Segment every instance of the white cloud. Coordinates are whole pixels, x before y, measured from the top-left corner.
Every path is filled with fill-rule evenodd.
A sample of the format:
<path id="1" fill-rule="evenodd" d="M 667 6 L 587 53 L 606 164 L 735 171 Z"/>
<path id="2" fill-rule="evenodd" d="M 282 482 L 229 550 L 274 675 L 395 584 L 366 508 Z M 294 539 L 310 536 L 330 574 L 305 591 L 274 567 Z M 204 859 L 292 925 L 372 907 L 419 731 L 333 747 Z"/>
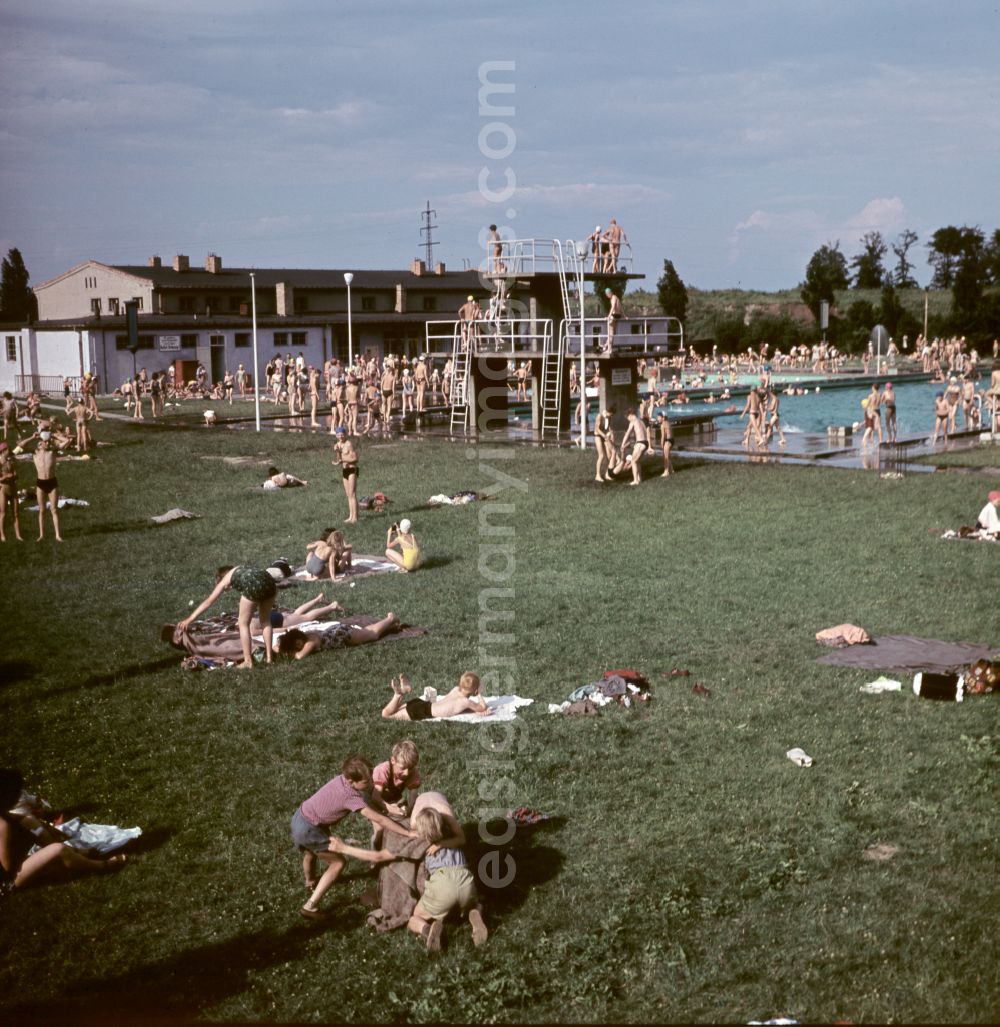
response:
<path id="1" fill-rule="evenodd" d="M 903 202 L 898 196 L 889 198 L 876 198 L 869 201 L 861 211 L 847 219 L 846 228 L 862 232 L 879 231 L 885 234 L 892 233 L 903 227 L 905 210 Z"/>

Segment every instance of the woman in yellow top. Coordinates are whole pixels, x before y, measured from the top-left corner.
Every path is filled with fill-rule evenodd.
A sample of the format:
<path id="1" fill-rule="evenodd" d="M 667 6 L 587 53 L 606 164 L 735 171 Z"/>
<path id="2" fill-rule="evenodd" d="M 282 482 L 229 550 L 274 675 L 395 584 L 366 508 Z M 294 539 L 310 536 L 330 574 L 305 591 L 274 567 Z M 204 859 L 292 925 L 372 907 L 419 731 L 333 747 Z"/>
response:
<path id="1" fill-rule="evenodd" d="M 397 524 L 393 524 L 388 531 L 385 555 L 405 573 L 414 570 L 420 565 L 421 559 L 420 549 L 412 530 L 412 523 L 405 518 Z"/>

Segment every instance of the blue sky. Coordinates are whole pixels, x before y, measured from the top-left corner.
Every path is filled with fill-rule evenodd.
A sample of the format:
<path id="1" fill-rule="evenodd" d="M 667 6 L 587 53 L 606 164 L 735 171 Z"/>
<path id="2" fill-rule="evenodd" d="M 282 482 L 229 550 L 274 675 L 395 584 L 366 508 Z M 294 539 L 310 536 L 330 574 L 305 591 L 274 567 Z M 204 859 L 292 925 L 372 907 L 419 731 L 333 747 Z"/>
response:
<path id="1" fill-rule="evenodd" d="M 422 255 L 420 211 L 428 200 L 437 212 L 436 257 L 453 269 L 481 258 L 480 233 L 493 220 L 517 237 L 580 238 L 615 215 L 632 242 L 636 268 L 653 284 L 668 256 L 688 284 L 704 288 L 782 288 L 796 286 L 814 249 L 836 238 L 850 258 L 865 230 L 880 229 L 890 240 L 906 227 L 918 232 L 917 278 L 929 281 L 924 243 L 945 224 L 1000 225 L 1000 5 L 995 1 L 843 0 L 572 3 L 381 2 L 377 0 L 198 0 L 50 0 L 0 4 L 0 182 L 0 248 L 19 247 L 36 284 L 89 257 L 111 263 L 144 263 L 150 255 L 189 254 L 194 265 L 216 251 L 227 265 L 390 268 Z M 515 89 L 492 100 L 515 110 L 492 118 L 479 113 L 480 71 L 487 62 L 513 62 L 513 70 L 492 76 Z M 484 167 L 487 187 L 498 191 L 511 171 L 513 195 L 491 202 L 479 186 Z M 481 133 L 490 121 L 502 123 L 485 141 L 495 155 L 484 154 Z"/>

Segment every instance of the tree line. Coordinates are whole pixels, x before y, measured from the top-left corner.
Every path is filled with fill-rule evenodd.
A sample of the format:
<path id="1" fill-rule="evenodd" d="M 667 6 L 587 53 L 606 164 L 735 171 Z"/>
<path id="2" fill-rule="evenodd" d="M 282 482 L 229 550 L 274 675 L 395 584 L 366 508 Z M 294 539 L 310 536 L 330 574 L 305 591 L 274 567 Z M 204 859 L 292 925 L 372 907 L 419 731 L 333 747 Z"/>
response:
<path id="1" fill-rule="evenodd" d="M 818 323 L 823 301 L 831 305 L 828 338 L 842 349 L 855 351 L 866 347 L 870 330 L 880 323 L 898 340 L 907 335 L 914 343 L 923 330 L 923 317 L 915 314 L 911 291 L 909 308 L 903 304 L 899 292 L 918 289 L 913 253 L 920 236 L 909 228 L 888 242 L 880 231 L 868 231 L 859 239 L 860 250 L 849 260 L 841 250 L 839 240 L 822 245 L 809 260 L 798 292 Z M 927 261 L 933 271 L 926 290 L 951 291 L 950 310 L 928 314 L 928 336 L 965 335 L 972 345 L 987 346 L 1000 335 L 1000 228 L 987 236 L 979 226 L 947 226 L 934 232 L 926 243 Z M 721 352 L 729 352 L 766 342 L 787 352 L 789 346 L 818 341 L 817 326 L 786 316 L 759 314 L 752 317 L 719 313 L 708 329 Z M 688 307 L 688 292 L 672 261 L 665 258 L 657 289 L 658 304 L 663 314 L 685 320 Z M 879 303 L 860 296 L 841 309 L 833 309 L 837 294 L 852 290 L 880 290 Z M 886 264 L 890 250 L 894 260 Z"/>

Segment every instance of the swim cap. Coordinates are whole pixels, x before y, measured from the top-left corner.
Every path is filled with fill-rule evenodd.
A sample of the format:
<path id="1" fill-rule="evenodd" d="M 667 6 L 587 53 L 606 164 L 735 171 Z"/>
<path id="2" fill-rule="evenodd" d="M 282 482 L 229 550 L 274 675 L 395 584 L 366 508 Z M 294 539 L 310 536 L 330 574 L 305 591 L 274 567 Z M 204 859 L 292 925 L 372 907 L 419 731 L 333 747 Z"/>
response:
<path id="1" fill-rule="evenodd" d="M 1000 499 L 1000 491 L 991 491 L 988 495 L 988 500 L 991 502 L 995 502 Z"/>
<path id="2" fill-rule="evenodd" d="M 335 430 L 335 434 L 339 436 L 346 436 L 346 430 L 343 426 L 338 426 Z"/>
<path id="3" fill-rule="evenodd" d="M 467 301 L 469 302 L 473 302 L 474 300 L 474 296 L 472 295 L 468 295 L 467 297 Z"/>
<path id="4" fill-rule="evenodd" d="M 404 533 L 408 533 L 411 531 L 412 525 L 410 520 L 404 517 L 399 523 L 399 527 L 400 531 Z"/>
<path id="5" fill-rule="evenodd" d="M 39 431 L 39 436 L 42 441 L 48 441 L 51 437 L 51 431 Z"/>

